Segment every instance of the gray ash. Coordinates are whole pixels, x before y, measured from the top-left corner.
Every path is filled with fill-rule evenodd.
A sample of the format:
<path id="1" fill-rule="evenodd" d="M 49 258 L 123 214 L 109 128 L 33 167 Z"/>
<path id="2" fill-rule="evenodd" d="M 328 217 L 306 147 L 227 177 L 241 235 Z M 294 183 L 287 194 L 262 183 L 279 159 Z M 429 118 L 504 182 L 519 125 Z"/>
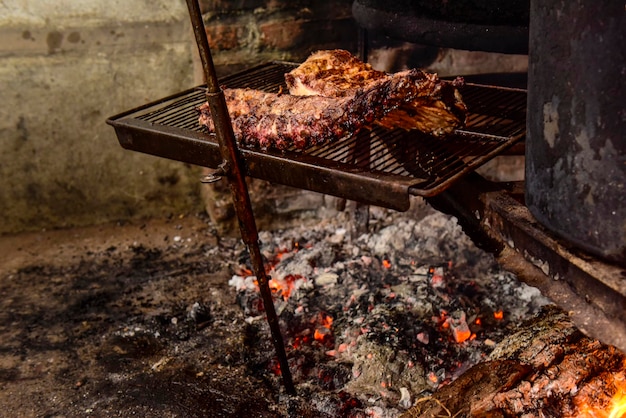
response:
<path id="1" fill-rule="evenodd" d="M 547 302 L 538 291 L 519 282 L 511 273 L 501 270 L 490 255 L 479 250 L 463 233 L 454 219 L 435 211 L 416 220 L 382 210 L 370 233 L 352 238 L 339 219 L 324 222 L 314 229 L 294 229 L 262 234 L 262 250 L 268 261 L 267 269 L 275 292 L 275 305 L 280 319 L 292 373 L 299 393 L 312 392 L 334 400 L 339 392 L 348 400 L 340 415 L 326 414 L 330 416 L 367 416 L 396 417 L 416 399 L 452 381 L 468 368 L 486 358 L 496 343 L 500 341 L 524 319 L 532 315 Z M 249 267 L 242 266 L 228 283 L 237 289 L 238 299 L 250 326 L 256 329 L 255 338 L 249 341 L 251 351 L 265 353 L 266 362 L 257 363 L 256 372 L 280 387 L 280 371 L 268 345 L 269 331 L 263 316 L 263 309 Z"/>

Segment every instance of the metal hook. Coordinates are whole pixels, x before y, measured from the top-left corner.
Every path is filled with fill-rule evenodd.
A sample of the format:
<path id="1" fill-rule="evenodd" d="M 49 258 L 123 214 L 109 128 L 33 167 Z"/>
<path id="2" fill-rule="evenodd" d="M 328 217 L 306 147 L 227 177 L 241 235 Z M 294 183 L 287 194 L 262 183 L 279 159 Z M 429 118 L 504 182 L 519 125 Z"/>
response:
<path id="1" fill-rule="evenodd" d="M 228 174 L 229 164 L 225 161 L 219 165 L 217 169 L 206 175 L 200 178 L 200 182 L 206 184 L 214 183 L 221 180 L 221 179 Z"/>

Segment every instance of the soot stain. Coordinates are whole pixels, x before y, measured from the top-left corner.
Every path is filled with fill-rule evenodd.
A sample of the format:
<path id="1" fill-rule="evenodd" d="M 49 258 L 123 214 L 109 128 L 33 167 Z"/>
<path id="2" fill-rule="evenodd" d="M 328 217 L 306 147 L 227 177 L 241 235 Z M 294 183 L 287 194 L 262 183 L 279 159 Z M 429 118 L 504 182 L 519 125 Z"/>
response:
<path id="1" fill-rule="evenodd" d="M 48 33 L 46 40 L 48 47 L 48 52 L 51 54 L 55 53 L 57 49 L 61 47 L 63 40 L 64 36 L 61 32 L 57 31 L 52 31 Z"/>

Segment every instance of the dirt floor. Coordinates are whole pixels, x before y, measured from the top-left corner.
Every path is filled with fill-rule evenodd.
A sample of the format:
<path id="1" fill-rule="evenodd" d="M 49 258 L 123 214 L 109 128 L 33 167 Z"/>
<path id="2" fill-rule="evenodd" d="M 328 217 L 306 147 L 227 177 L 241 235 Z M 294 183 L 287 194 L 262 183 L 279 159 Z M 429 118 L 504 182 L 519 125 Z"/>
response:
<path id="1" fill-rule="evenodd" d="M 241 310 L 235 303 L 234 290 L 227 285 L 231 266 L 215 253 L 218 242 L 206 219 L 200 216 L 182 216 L 137 224 L 113 225 L 58 231 L 47 231 L 0 238 L 0 417 L 73 417 L 96 416 L 119 417 L 135 416 L 150 417 L 268 417 L 281 416 L 274 408 L 270 384 L 254 377 L 250 370 L 245 347 L 245 327 Z M 235 254 L 244 249 L 237 238 L 219 244 L 231 248 Z"/>
<path id="2" fill-rule="evenodd" d="M 301 335 L 295 322 L 311 323 L 307 315 L 295 316 L 299 308 L 314 314 L 326 295 L 326 307 L 336 306 L 333 344 L 304 344 L 289 357 L 298 382 L 298 396 L 286 396 L 273 362 L 274 352 L 265 322 L 260 314 L 256 290 L 250 298 L 230 284 L 250 261 L 240 237 L 219 237 L 205 215 L 179 216 L 133 224 L 118 224 L 0 237 L 0 417 L 180 417 L 339 418 L 397 417 L 415 400 L 433 391 L 413 390 L 405 405 L 392 394 L 407 385 L 391 378 L 392 369 L 416 382 L 427 379 L 417 360 L 430 360 L 444 382 L 448 365 L 460 373 L 468 367 L 467 353 L 473 353 L 479 361 L 518 326 L 516 321 L 544 305 L 543 297 L 496 267 L 491 257 L 474 247 L 455 222 L 420 205 L 406 222 L 384 211 L 371 213 L 370 232 L 350 241 L 342 216 L 331 217 L 311 228 L 304 225 L 292 234 L 261 235 L 268 251 L 275 248 L 294 279 L 298 270 L 320 268 L 309 283 L 315 283 L 282 304 L 282 319 L 291 324 L 293 348 Z M 438 299 L 447 301 L 447 312 L 473 312 L 486 321 L 474 327 L 475 336 L 462 344 L 447 337 L 446 331 L 432 328 L 442 319 L 431 314 Z M 353 369 L 328 349 L 362 343 L 351 362 L 361 364 Z M 449 274 L 440 276 L 419 273 L 429 258 L 447 260 Z M 492 319 L 490 307 L 497 298 L 506 309 L 506 321 Z M 350 379 L 353 388 L 366 387 L 360 397 L 345 389 Z M 399 319 L 422 324 L 417 328 L 400 324 Z M 286 253 L 281 252 L 286 242 L 296 249 Z M 401 336 L 408 336 L 413 347 L 409 350 Z M 389 263 L 388 268 L 377 258 L 380 252 Z M 247 317 L 243 306 L 257 309 Z M 480 313 L 473 306 L 473 300 L 481 302 Z M 281 263 L 273 273 L 279 279 Z M 349 297 L 358 288 L 362 296 Z M 418 357 L 406 357 L 411 349 Z"/>

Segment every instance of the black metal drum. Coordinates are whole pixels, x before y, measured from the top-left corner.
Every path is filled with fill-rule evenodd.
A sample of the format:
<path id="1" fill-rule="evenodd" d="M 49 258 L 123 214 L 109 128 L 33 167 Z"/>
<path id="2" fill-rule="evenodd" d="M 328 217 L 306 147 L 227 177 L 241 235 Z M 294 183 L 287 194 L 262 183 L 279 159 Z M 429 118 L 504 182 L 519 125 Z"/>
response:
<path id="1" fill-rule="evenodd" d="M 526 204 L 533 214 L 544 226 L 583 249 L 621 264 L 626 263 L 626 64 L 626 13 L 624 2 L 615 0 L 576 0 L 572 1 L 532 0 L 531 4 L 530 27 L 526 162 Z"/>

